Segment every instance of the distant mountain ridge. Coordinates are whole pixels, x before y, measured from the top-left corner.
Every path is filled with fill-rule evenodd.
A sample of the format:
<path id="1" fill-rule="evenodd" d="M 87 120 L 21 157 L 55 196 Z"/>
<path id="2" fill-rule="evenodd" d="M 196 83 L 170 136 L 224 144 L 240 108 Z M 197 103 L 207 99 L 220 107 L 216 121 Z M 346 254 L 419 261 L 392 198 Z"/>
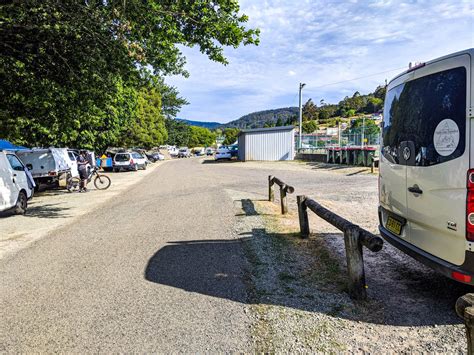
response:
<path id="1" fill-rule="evenodd" d="M 203 128 L 213 129 L 217 128 L 223 124 L 216 122 L 205 122 L 188 120 L 184 119 L 176 118 L 175 120 L 185 123 L 192 126 L 205 127 Z"/>
<path id="2" fill-rule="evenodd" d="M 262 128 L 267 123 L 271 123 L 275 124 L 279 118 L 284 123 L 289 119 L 297 117 L 299 111 L 297 107 L 287 107 L 285 108 L 281 108 L 266 110 L 250 113 L 230 122 L 226 123 L 195 121 L 176 118 L 176 120 L 183 122 L 189 125 L 203 127 L 210 129 L 223 128 L 237 128 L 241 129 L 250 128 Z"/>
<path id="3" fill-rule="evenodd" d="M 249 128 L 262 128 L 267 123 L 276 123 L 280 118 L 283 124 L 289 119 L 296 118 L 299 112 L 298 107 L 285 107 L 287 108 L 282 108 L 260 111 L 251 113 L 243 116 L 238 119 L 225 124 L 221 125 L 222 128 L 238 128 L 242 129 Z"/>

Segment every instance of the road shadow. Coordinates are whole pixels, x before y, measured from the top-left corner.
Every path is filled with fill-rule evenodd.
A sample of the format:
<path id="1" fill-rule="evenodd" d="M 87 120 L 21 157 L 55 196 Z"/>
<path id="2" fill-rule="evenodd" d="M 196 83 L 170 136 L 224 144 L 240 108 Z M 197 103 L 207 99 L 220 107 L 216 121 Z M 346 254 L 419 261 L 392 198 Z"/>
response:
<path id="1" fill-rule="evenodd" d="M 346 174 L 346 176 L 352 176 L 367 172 L 369 170 L 367 169 L 363 169 L 350 173 Z"/>
<path id="2" fill-rule="evenodd" d="M 145 272 L 145 279 L 152 282 L 177 288 L 190 292 L 198 293 L 214 297 L 229 299 L 236 302 L 247 303 L 247 298 L 242 277 L 242 266 L 238 260 L 243 254 L 241 240 L 197 240 L 193 241 L 173 241 L 156 252 L 148 262 Z"/>
<path id="3" fill-rule="evenodd" d="M 205 159 L 203 160 L 202 160 L 201 164 L 228 164 L 239 163 L 243 163 L 239 160 L 235 159 L 221 159 L 217 160 L 213 159 Z"/>
<path id="4" fill-rule="evenodd" d="M 144 271 L 144 278 L 151 282 L 213 297 L 223 298 L 247 304 L 267 304 L 326 314 L 356 321 L 401 326 L 427 326 L 457 324 L 461 323 L 454 312 L 454 305 L 458 297 L 472 291 L 471 287 L 452 281 L 413 261 L 407 256 L 386 245 L 381 253 L 374 253 L 364 250 L 365 264 L 369 298 L 368 302 L 353 302 L 347 297 L 345 256 L 342 234 L 317 234 L 306 240 L 299 239 L 298 233 L 270 233 L 264 228 L 255 228 L 242 234 L 239 239 L 172 241 L 152 255 Z M 251 199 L 242 199 L 242 206 L 245 213 L 240 218 L 259 215 Z M 274 280 L 264 282 L 270 289 L 256 290 L 257 279 L 273 273 Z M 338 280 L 342 280 L 342 288 L 332 287 Z M 267 263 L 270 256 L 275 263 Z M 255 297 L 255 293 L 265 296 Z"/>
<path id="5" fill-rule="evenodd" d="M 66 213 L 70 208 L 62 206 L 59 204 L 44 204 L 36 206 L 34 205 L 28 207 L 26 212 L 24 216 L 27 217 L 46 218 L 48 219 L 67 218 L 71 216 L 67 213 Z"/>

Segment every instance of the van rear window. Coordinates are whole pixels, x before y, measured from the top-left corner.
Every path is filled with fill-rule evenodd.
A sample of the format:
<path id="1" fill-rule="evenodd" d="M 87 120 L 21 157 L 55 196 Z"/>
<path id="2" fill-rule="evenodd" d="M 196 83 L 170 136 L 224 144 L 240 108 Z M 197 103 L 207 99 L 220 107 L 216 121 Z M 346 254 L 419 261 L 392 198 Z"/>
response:
<path id="1" fill-rule="evenodd" d="M 466 120 L 466 70 L 463 66 L 419 78 L 397 86 L 388 91 L 385 99 L 382 146 L 382 153 L 391 163 L 417 166 L 428 166 L 442 163 L 462 156 L 465 150 Z"/>

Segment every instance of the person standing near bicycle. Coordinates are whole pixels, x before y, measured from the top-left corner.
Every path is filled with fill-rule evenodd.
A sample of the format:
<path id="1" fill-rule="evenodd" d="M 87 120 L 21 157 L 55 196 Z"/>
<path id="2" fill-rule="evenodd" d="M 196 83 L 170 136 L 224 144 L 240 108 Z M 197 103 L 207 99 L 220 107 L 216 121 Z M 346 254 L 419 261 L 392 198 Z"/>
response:
<path id="1" fill-rule="evenodd" d="M 79 155 L 77 159 L 78 169 L 80 181 L 80 185 L 79 192 L 87 192 L 88 169 L 89 161 L 88 155 L 87 151 L 81 150 Z"/>

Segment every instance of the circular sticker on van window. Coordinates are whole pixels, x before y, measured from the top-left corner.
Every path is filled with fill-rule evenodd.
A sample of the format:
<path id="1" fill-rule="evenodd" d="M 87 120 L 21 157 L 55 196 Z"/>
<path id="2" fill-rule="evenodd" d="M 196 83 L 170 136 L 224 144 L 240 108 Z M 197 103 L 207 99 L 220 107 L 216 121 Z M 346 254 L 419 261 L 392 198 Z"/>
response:
<path id="1" fill-rule="evenodd" d="M 460 135 L 458 125 L 453 120 L 449 119 L 443 119 L 437 126 L 434 132 L 434 137 L 433 137 L 435 149 L 439 155 L 444 156 L 448 156 L 452 154 L 456 149 L 459 143 Z"/>

